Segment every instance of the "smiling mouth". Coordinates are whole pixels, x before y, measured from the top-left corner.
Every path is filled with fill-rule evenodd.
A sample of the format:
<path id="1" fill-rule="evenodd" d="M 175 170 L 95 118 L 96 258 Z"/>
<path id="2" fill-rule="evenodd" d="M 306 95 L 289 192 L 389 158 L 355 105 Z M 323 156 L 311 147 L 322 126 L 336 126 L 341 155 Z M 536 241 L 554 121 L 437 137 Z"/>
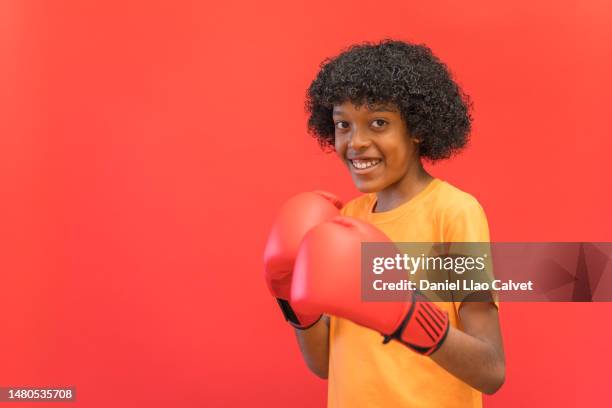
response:
<path id="1" fill-rule="evenodd" d="M 381 163 L 382 159 L 352 159 L 354 160 L 349 160 L 351 164 L 354 169 L 362 171 L 371 169 L 377 166 Z"/>

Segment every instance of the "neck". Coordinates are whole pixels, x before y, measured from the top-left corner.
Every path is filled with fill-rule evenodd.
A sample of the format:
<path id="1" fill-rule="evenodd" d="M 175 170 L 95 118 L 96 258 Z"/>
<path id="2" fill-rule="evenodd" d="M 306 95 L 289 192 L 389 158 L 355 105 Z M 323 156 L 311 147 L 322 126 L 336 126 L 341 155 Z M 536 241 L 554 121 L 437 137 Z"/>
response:
<path id="1" fill-rule="evenodd" d="M 423 167 L 420 161 L 417 161 L 413 167 L 409 169 L 406 175 L 396 183 L 377 193 L 377 202 L 374 212 L 380 212 L 389 211 L 410 200 L 427 187 L 433 178 Z"/>

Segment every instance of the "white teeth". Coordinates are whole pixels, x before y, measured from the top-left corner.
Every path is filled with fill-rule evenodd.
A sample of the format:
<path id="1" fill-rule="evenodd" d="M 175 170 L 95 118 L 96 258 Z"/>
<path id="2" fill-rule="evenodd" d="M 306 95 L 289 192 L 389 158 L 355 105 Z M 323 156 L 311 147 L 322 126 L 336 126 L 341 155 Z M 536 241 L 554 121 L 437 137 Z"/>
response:
<path id="1" fill-rule="evenodd" d="M 371 160 L 351 160 L 352 163 L 355 168 L 360 169 L 366 169 L 372 167 L 376 165 L 380 162 L 380 159 L 375 159 Z"/>

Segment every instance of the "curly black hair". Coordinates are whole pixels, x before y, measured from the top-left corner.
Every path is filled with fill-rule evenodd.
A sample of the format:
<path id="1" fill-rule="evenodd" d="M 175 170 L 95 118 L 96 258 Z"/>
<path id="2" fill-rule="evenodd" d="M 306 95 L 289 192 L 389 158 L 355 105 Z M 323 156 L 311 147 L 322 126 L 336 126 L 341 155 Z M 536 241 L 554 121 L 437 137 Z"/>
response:
<path id="1" fill-rule="evenodd" d="M 323 60 L 319 72 L 307 91 L 306 110 L 309 114 L 308 130 L 319 142 L 323 149 L 334 149 L 335 128 L 332 118 L 333 106 L 349 101 L 358 106 L 371 106 L 392 103 L 397 106 L 410 134 L 420 140 L 419 147 L 420 157 L 433 161 L 447 158 L 466 145 L 471 128 L 472 117 L 470 113 L 472 106 L 469 96 L 465 94 L 454 80 L 446 65 L 437 58 L 426 45 L 386 39 L 376 43 L 365 43 L 352 45 L 337 56 Z"/>

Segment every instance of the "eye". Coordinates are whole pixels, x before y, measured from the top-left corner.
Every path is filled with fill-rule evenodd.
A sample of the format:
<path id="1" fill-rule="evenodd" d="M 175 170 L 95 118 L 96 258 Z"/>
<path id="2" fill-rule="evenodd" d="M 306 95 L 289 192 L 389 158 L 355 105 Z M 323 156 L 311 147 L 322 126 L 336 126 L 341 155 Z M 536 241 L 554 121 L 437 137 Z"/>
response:
<path id="1" fill-rule="evenodd" d="M 348 128 L 348 123 L 344 121 L 339 121 L 335 123 L 336 130 L 337 129 L 343 130 Z"/>
<path id="2" fill-rule="evenodd" d="M 381 119 L 377 119 L 372 122 L 372 123 L 375 128 L 379 128 L 384 127 L 388 122 L 385 120 Z"/>

